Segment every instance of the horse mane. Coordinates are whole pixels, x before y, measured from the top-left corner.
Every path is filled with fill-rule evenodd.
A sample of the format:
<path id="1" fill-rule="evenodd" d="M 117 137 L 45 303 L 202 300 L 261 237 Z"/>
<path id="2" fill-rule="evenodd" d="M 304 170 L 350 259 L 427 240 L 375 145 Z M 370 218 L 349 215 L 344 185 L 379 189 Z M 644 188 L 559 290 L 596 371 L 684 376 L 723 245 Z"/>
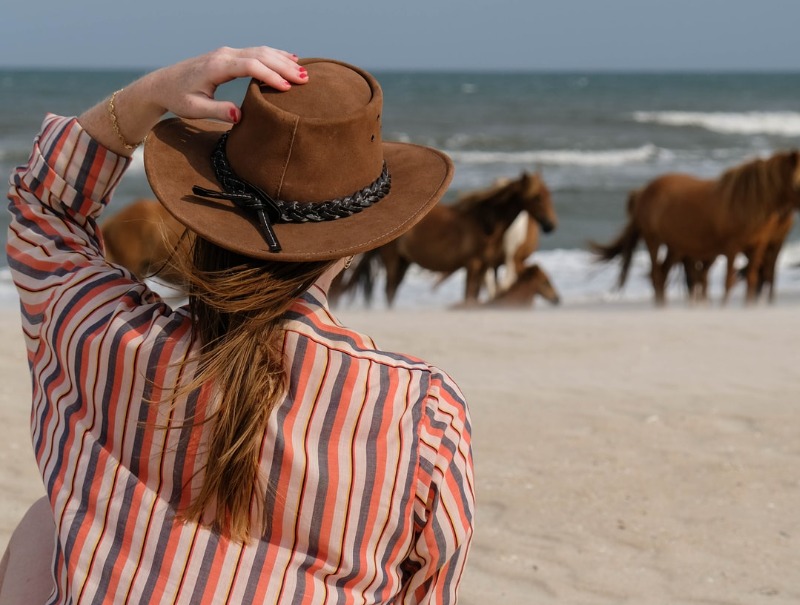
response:
<path id="1" fill-rule="evenodd" d="M 791 182 L 793 168 L 792 161 L 792 152 L 788 153 L 778 153 L 766 159 L 757 159 L 730 169 L 723 173 L 717 183 L 717 189 L 729 210 L 736 216 L 760 221 L 772 212 L 791 203 L 788 193 Z"/>
<path id="2" fill-rule="evenodd" d="M 491 200 L 498 199 L 502 197 L 508 197 L 519 181 L 512 181 L 500 180 L 488 188 L 467 193 L 457 198 L 453 205 L 460 210 L 467 212 Z"/>
<path id="3" fill-rule="evenodd" d="M 453 203 L 453 207 L 465 212 L 469 212 L 489 202 L 499 203 L 505 201 L 513 196 L 518 194 L 526 178 L 535 179 L 539 179 L 538 175 L 531 175 L 524 173 L 519 177 L 513 180 L 505 179 L 499 179 L 489 188 L 471 192 L 460 197 Z"/>

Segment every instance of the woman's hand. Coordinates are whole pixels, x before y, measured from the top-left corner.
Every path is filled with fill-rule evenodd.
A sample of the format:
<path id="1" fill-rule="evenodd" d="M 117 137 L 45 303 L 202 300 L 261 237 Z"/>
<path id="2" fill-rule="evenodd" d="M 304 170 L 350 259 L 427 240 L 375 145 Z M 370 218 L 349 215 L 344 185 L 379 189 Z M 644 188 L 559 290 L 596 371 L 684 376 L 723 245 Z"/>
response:
<path id="1" fill-rule="evenodd" d="M 101 144 L 122 155 L 129 155 L 133 152 L 125 144 L 135 144 L 141 141 L 167 111 L 185 118 L 210 118 L 235 123 L 242 117 L 239 107 L 232 102 L 215 100 L 214 95 L 219 85 L 240 77 L 255 78 L 278 90 L 287 90 L 294 84 L 304 84 L 308 78 L 306 70 L 297 64 L 297 56 L 284 51 L 263 46 L 243 49 L 223 48 L 151 72 L 118 92 L 114 98 L 115 128 L 107 99 L 79 116 L 80 124 Z"/>
<path id="2" fill-rule="evenodd" d="M 267 47 L 255 47 L 244 49 L 222 48 L 204 55 L 184 61 L 150 74 L 151 97 L 166 111 L 170 111 L 181 117 L 190 118 L 213 118 L 234 123 L 240 119 L 239 107 L 232 103 L 213 100 L 217 86 L 240 77 L 255 78 L 278 90 L 288 90 L 292 83 L 301 84 L 307 80 L 306 69 L 297 65 L 297 57 L 287 52 Z"/>

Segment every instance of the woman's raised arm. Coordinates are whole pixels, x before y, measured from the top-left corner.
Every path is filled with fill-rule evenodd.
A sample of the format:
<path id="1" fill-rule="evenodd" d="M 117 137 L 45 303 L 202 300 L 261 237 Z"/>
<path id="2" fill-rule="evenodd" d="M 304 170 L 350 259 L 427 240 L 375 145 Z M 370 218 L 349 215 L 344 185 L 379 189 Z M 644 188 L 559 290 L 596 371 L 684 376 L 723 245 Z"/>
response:
<path id="1" fill-rule="evenodd" d="M 79 118 L 80 125 L 99 143 L 118 154 L 128 156 L 167 111 L 185 118 L 210 118 L 232 123 L 237 123 L 241 116 L 239 107 L 232 102 L 215 100 L 214 95 L 219 85 L 240 77 L 255 78 L 278 90 L 287 90 L 294 84 L 301 84 L 307 81 L 307 71 L 297 64 L 297 56 L 284 51 L 264 46 L 241 49 L 225 47 L 151 72 L 84 112 Z"/>

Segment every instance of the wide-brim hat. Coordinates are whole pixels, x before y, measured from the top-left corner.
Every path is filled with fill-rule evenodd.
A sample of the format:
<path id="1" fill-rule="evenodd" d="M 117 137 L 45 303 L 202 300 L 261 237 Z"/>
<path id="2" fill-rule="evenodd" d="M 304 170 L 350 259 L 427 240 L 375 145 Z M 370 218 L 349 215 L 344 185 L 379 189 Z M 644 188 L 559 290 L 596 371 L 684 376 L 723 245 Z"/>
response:
<path id="1" fill-rule="evenodd" d="M 413 144 L 381 141 L 382 92 L 376 78 L 358 67 L 327 59 L 301 59 L 308 72 L 309 80 L 282 93 L 253 80 L 247 88 L 239 123 L 233 126 L 209 120 L 168 119 L 159 123 L 146 139 L 144 159 L 147 177 L 154 193 L 172 215 L 193 232 L 222 247 L 254 258 L 287 261 L 330 260 L 370 250 L 394 239 L 415 225 L 441 198 L 452 179 L 453 165 L 449 158 L 438 150 Z"/>

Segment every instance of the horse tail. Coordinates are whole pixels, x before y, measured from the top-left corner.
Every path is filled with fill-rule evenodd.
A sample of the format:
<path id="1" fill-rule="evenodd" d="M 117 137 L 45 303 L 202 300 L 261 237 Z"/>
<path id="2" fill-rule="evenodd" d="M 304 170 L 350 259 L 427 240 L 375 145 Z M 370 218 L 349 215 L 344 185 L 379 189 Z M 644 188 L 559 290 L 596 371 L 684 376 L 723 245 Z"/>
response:
<path id="1" fill-rule="evenodd" d="M 633 211 L 638 198 L 639 190 L 634 190 L 629 194 L 627 204 L 628 222 L 617 238 L 610 243 L 605 245 L 590 241 L 589 246 L 591 250 L 596 256 L 598 262 L 609 262 L 618 256 L 622 256 L 620 273 L 616 288 L 621 289 L 626 282 L 635 249 L 641 236 L 640 231 L 633 218 Z"/>
<path id="2" fill-rule="evenodd" d="M 359 289 L 362 291 L 366 305 L 371 306 L 375 284 L 375 278 L 380 265 L 380 257 L 378 249 L 373 249 L 362 254 L 354 265 L 346 272 L 338 289 L 339 296 L 350 291 L 353 296 Z"/>

